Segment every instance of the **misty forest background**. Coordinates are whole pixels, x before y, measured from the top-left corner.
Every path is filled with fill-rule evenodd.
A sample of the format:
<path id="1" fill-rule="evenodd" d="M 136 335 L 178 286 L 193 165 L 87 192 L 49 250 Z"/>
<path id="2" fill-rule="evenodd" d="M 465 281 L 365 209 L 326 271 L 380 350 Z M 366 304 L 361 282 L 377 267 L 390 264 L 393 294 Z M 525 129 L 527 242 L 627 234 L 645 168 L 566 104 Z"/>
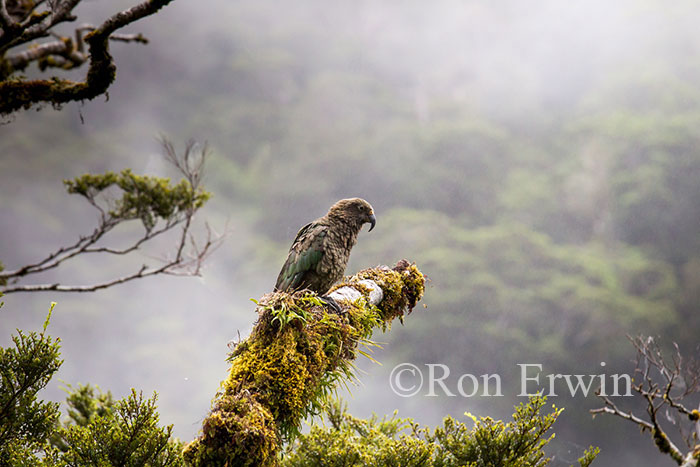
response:
<path id="1" fill-rule="evenodd" d="M 678 342 L 685 354 L 698 355 L 700 281 L 700 5 L 690 1 L 475 1 L 333 2 L 179 1 L 129 28 L 150 38 L 150 45 L 112 44 L 118 71 L 109 99 L 18 113 L 0 128 L 0 258 L 8 269 L 27 264 L 93 228 L 97 217 L 82 200 L 64 193 L 62 179 L 130 167 L 137 173 L 175 176 L 162 157 L 156 137 L 162 133 L 181 146 L 188 137 L 208 142 L 212 150 L 204 185 L 214 196 L 199 217 L 230 236 L 208 261 L 203 278 L 153 277 L 91 294 L 32 293 L 6 295 L 0 315 L 0 346 L 7 346 L 14 328 L 39 329 L 52 300 L 58 301 L 49 331 L 62 339 L 63 366 L 42 396 L 62 401 L 65 383 L 93 383 L 121 398 L 133 388 L 158 392 L 162 422 L 175 424 L 174 433 L 186 442 L 195 437 L 226 368 L 227 343 L 252 329 L 254 299 L 271 290 L 295 231 L 342 197 L 361 196 L 373 204 L 379 221 L 373 233 L 361 233 L 347 272 L 405 258 L 415 261 L 431 280 L 420 308 L 389 334 L 374 336 L 385 347 L 374 355 L 382 364 L 359 360 L 362 384 L 347 397 L 354 416 L 393 413 L 435 425 L 446 413 L 465 421 L 464 411 L 506 419 L 519 399 L 518 363 L 542 363 L 543 373 L 588 374 L 623 372 L 632 373 L 634 350 L 624 336 L 643 334 Z M 571 464 L 589 444 L 602 447 L 596 466 L 670 464 L 635 426 L 609 416 L 592 419 L 587 410 L 602 405 L 593 395 L 553 401 L 567 408 L 555 426 L 557 437 L 550 449 L 555 465 Z M 460 373 L 500 373 L 505 398 L 397 397 L 387 384 L 390 370 L 399 362 L 449 364 L 453 388 Z M 71 284 L 116 276 L 167 250 L 174 240 L 165 237 L 147 257 L 102 260 L 86 258 L 42 279 Z M 97 20 L 132 1 L 92 1 L 76 10 L 82 21 Z M 125 240 L 139 234 L 139 225 L 118 231 Z"/>

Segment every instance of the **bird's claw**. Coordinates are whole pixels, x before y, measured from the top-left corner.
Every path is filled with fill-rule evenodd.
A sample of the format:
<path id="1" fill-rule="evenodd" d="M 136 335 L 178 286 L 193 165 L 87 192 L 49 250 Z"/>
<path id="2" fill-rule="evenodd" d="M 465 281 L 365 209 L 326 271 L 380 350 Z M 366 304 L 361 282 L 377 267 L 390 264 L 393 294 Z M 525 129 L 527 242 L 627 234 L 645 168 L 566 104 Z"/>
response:
<path id="1" fill-rule="evenodd" d="M 323 302 L 331 308 L 332 308 L 335 313 L 338 314 L 342 314 L 344 313 L 342 309 L 338 303 L 332 298 L 329 296 L 321 296 L 320 298 L 322 302 Z"/>

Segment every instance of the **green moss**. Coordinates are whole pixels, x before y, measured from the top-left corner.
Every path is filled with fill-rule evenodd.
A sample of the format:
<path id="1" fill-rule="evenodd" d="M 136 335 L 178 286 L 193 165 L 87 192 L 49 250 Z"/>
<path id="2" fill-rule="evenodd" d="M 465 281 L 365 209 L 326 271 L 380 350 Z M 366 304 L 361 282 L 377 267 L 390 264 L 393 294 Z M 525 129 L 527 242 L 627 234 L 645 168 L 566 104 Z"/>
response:
<path id="1" fill-rule="evenodd" d="M 116 77 L 116 67 L 109 52 L 108 43 L 108 35 L 101 34 L 97 36 L 94 31 L 84 38 L 89 44 L 90 64 L 85 81 L 80 82 L 54 77 L 47 79 L 32 80 L 14 79 L 3 80 L 0 84 L 0 115 L 8 115 L 20 109 L 28 109 L 33 106 L 42 103 L 49 103 L 55 107 L 59 107 L 68 102 L 89 100 L 105 93 Z M 0 70 L 4 74 L 10 75 L 7 70 Z"/>
<path id="2" fill-rule="evenodd" d="M 550 429 L 563 410 L 552 406 L 551 412 L 545 408 L 545 398 L 532 397 L 527 404 L 519 404 L 516 408 L 511 421 L 501 421 L 486 417 L 477 417 L 466 413 L 473 421 L 465 423 L 448 416 L 437 429 L 422 428 L 412 420 L 393 417 L 379 419 L 376 415 L 364 420 L 351 416 L 340 402 L 330 405 L 326 414 L 328 424 L 312 426 L 309 432 L 300 436 L 286 448 L 280 464 L 285 467 L 314 467 L 320 465 L 331 467 L 387 466 L 420 467 L 485 466 L 520 467 L 543 467 L 550 464 L 550 459 L 546 456 L 545 449 L 554 436 Z M 599 450 L 590 446 L 576 464 L 585 467 L 592 463 Z"/>
<path id="3" fill-rule="evenodd" d="M 417 303 L 423 296 L 425 284 L 425 278 L 415 265 L 402 259 L 393 270 L 386 268 L 373 268 L 360 271 L 355 277 L 361 280 L 368 279 L 376 282 L 382 289 L 384 296 L 378 307 L 382 320 L 388 323 L 395 318 L 401 319 L 406 314 L 410 314 Z"/>
<path id="4" fill-rule="evenodd" d="M 683 463 L 683 456 L 676 450 L 672 448 L 671 443 L 667 436 L 656 424 L 652 430 L 652 437 L 659 451 L 665 454 L 669 454 L 679 465 Z"/>
<path id="5" fill-rule="evenodd" d="M 247 394 L 240 394 L 235 396 L 220 398 L 209 417 L 205 421 L 203 427 L 203 436 L 186 446 L 183 452 L 183 456 L 186 462 L 193 465 L 257 466 L 274 465 L 274 454 L 278 449 L 276 432 L 272 416 L 268 410 Z"/>
<path id="6" fill-rule="evenodd" d="M 339 382 L 353 377 L 352 362 L 360 351 L 357 346 L 367 342 L 376 327 L 386 328 L 393 319 L 408 313 L 422 296 L 425 278 L 415 266 L 403 260 L 393 269 L 383 267 L 364 270 L 338 286 L 350 285 L 363 295 L 352 303 L 344 303 L 344 314 L 329 313 L 315 294 L 303 291 L 294 294 L 270 293 L 257 303 L 258 320 L 249 338 L 238 345 L 230 357 L 231 368 L 214 403 L 214 409 L 204 422 L 201 436 L 186 447 L 184 454 L 187 462 L 194 465 L 274 465 L 281 445 L 298 434 L 301 421 L 309 415 L 319 413 Z M 384 291 L 384 299 L 376 306 L 369 305 L 370 289 L 357 282 L 365 279 L 374 280 Z"/>
<path id="7" fill-rule="evenodd" d="M 116 30 L 145 16 L 154 14 L 173 0 L 151 0 L 142 4 L 138 9 L 132 9 L 132 15 L 126 14 L 117 15 L 89 33 L 85 35 L 84 39 L 88 46 L 89 66 L 85 80 L 80 82 L 57 78 L 37 80 L 9 79 L 16 70 L 0 56 L 0 115 L 8 115 L 20 109 L 27 109 L 38 104 L 49 103 L 56 108 L 67 102 L 89 100 L 105 93 L 116 78 L 116 66 L 109 50 L 109 38 Z M 40 21 L 41 17 L 34 15 L 32 21 Z M 68 68 L 80 65 L 66 64 Z M 48 64 L 44 60 L 43 67 Z"/>

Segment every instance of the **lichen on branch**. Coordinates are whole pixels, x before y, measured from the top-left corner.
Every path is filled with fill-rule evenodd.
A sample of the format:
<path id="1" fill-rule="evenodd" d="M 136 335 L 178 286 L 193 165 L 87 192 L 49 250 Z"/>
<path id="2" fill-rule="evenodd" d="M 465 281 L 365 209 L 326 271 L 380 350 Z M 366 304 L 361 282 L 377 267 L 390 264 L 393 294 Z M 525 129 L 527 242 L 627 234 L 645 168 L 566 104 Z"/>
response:
<path id="1" fill-rule="evenodd" d="M 411 312 L 424 293 L 425 278 L 415 265 L 402 259 L 394 268 L 380 267 L 363 270 L 335 287 L 330 295 L 344 308 L 341 314 L 334 313 L 313 293 L 302 291 L 291 294 L 281 292 L 265 295 L 257 304 L 258 319 L 250 336 L 238 344 L 230 356 L 231 368 L 214 401 L 212 411 L 204 421 L 201 435 L 184 449 L 185 461 L 192 465 L 227 465 L 256 466 L 275 465 L 278 453 L 284 442 L 297 433 L 301 422 L 307 416 L 319 413 L 325 400 L 341 382 L 353 377 L 353 362 L 376 328 L 388 329 L 392 321 Z M 358 294 L 348 300 L 342 292 L 346 288 L 353 289 Z"/>

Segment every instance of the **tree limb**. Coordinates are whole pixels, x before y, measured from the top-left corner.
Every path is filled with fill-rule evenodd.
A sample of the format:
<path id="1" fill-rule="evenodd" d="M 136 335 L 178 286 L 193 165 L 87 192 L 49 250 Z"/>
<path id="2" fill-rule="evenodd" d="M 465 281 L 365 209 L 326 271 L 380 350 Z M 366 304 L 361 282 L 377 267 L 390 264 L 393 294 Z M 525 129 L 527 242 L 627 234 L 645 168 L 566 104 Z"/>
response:
<path id="1" fill-rule="evenodd" d="M 49 67 L 53 67 L 65 69 L 70 69 L 78 67 L 85 63 L 89 57 L 84 52 L 82 32 L 86 28 L 81 28 L 76 31 L 76 41 L 74 42 L 69 38 L 59 37 L 59 40 L 45 43 L 11 55 L 6 58 L 6 62 L 16 71 L 24 70 L 31 63 L 38 60 L 41 70 Z M 148 40 L 141 34 L 112 34 L 108 40 L 124 42 L 135 42 L 147 44 Z M 54 56 L 64 60 L 55 59 L 52 60 L 48 58 Z M 96 29 L 92 27 L 87 29 L 90 31 Z"/>
<path id="2" fill-rule="evenodd" d="M 202 435 L 186 446 L 183 454 L 187 463 L 195 466 L 218 465 L 273 465 L 283 441 L 298 431 L 301 420 L 308 415 L 318 413 L 337 384 L 353 377 L 353 361 L 360 351 L 360 344 L 371 345 L 370 338 L 375 327 L 388 328 L 393 319 L 407 315 L 421 298 L 424 290 L 425 278 L 416 267 L 403 259 L 392 269 L 385 266 L 364 270 L 337 286 L 329 295 L 344 308 L 342 314 L 330 312 L 324 303 L 312 292 L 302 291 L 291 294 L 280 292 L 266 295 L 257 304 L 258 320 L 249 338 L 238 344 L 229 358 L 231 365 L 229 374 L 214 402 L 212 412 L 203 422 Z"/>
<path id="3" fill-rule="evenodd" d="M 14 21 L 4 32 L 3 39 L 0 43 L 0 54 L 16 46 L 27 43 L 39 38 L 47 36 L 51 28 L 61 23 L 76 20 L 71 11 L 83 0 L 65 0 L 52 5 L 50 11 L 46 11 L 33 14 L 39 5 L 35 5 L 27 16 L 27 20 L 23 23 L 19 24 Z"/>
<path id="4" fill-rule="evenodd" d="M 643 429 L 641 430 L 647 430 L 651 431 L 653 429 L 653 425 L 639 418 L 632 413 L 623 411 L 618 408 L 609 398 L 598 395 L 604 400 L 606 406 L 604 407 L 590 410 L 590 413 L 595 414 L 606 413 L 618 416 L 622 418 L 637 424 Z"/>
<path id="5" fill-rule="evenodd" d="M 85 80 L 80 82 L 55 77 L 47 80 L 18 80 L 8 79 L 16 69 L 22 70 L 33 60 L 46 60 L 55 54 L 62 58 L 50 62 L 45 66 L 75 67 L 86 61 L 85 55 L 69 40 L 63 39 L 64 47 L 53 42 L 39 47 L 36 51 L 30 50 L 11 55 L 8 60 L 0 58 L 0 115 L 7 115 L 23 108 L 27 109 L 36 104 L 47 103 L 58 106 L 67 102 L 91 99 L 105 93 L 115 79 L 116 67 L 109 51 L 109 41 L 115 31 L 144 17 L 154 14 L 173 0 L 147 0 L 138 5 L 115 14 L 85 36 L 88 47 L 87 59 L 89 66 Z M 4 17 L 0 6 L 0 22 L 3 26 L 3 33 L 0 37 L 0 57 L 11 48 L 49 34 L 49 30 L 58 23 L 76 19 L 70 13 L 81 0 L 65 0 L 56 4 L 49 14 L 45 14 L 39 22 L 30 26 L 17 25 L 8 14 Z M 145 42 L 145 38 L 140 35 L 117 35 L 114 40 Z"/>
<path id="6" fill-rule="evenodd" d="M 183 276 L 200 276 L 204 260 L 225 240 L 223 235 L 208 239 L 204 246 L 193 254 L 190 259 L 184 260 L 182 252 L 187 239 L 187 228 L 183 228 L 183 235 L 179 244 L 176 258 L 169 261 L 159 267 L 151 268 L 144 264 L 139 270 L 131 274 L 114 279 L 90 285 L 61 285 L 57 283 L 51 284 L 25 285 L 11 286 L 2 290 L 4 294 L 16 292 L 36 292 L 45 291 L 68 292 L 91 292 L 110 287 L 137 279 L 143 278 L 160 274 Z"/>

